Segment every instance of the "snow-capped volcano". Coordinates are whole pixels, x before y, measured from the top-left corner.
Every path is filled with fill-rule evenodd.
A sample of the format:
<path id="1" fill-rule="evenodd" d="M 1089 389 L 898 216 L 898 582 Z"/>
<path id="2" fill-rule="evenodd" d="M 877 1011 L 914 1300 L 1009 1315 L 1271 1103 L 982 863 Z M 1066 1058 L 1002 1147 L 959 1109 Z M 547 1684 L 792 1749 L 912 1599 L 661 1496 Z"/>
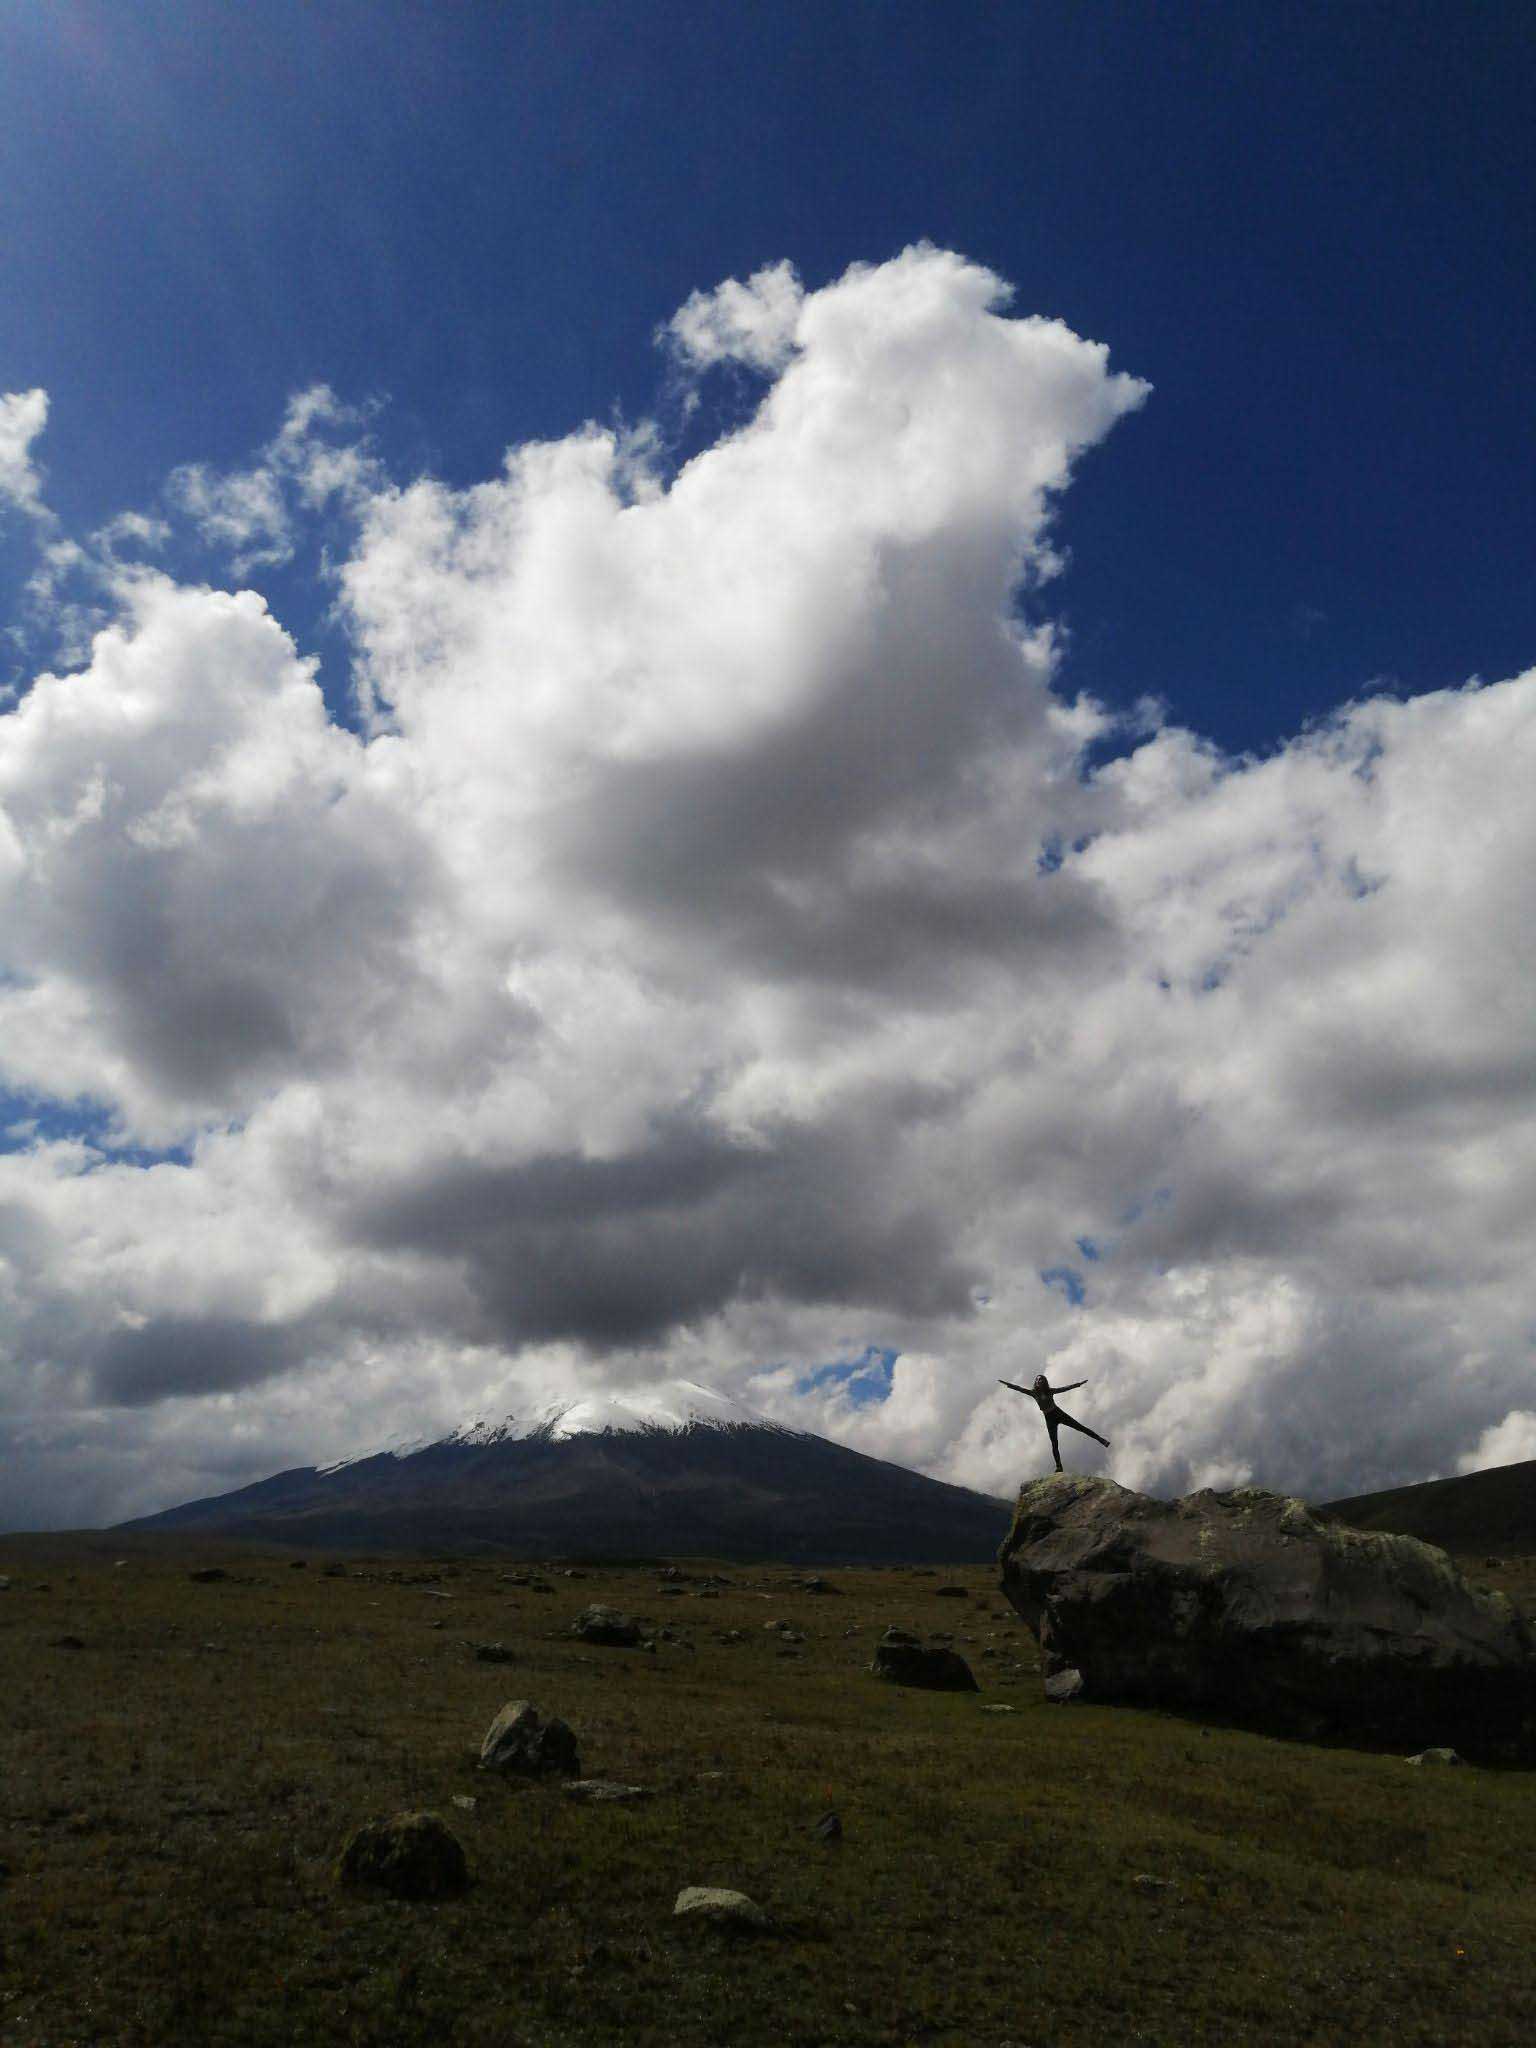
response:
<path id="1" fill-rule="evenodd" d="M 585 1554 L 756 1557 L 799 1562 L 980 1561 L 993 1554 L 1007 1527 L 1007 1505 L 776 1423 L 742 1401 L 692 1380 L 678 1378 L 560 1403 L 535 1413 L 477 1420 L 433 1440 L 403 1438 L 327 1465 L 294 1469 L 221 1497 L 188 1504 L 125 1526 L 218 1533 L 307 1546 L 508 1551 L 530 1557 Z"/>

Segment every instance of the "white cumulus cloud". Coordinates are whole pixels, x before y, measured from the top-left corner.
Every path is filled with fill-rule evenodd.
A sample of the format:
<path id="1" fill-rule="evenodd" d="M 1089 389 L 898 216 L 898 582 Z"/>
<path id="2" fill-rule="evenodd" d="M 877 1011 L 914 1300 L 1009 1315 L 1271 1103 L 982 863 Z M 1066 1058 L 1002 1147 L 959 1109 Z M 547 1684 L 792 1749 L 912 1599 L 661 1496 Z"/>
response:
<path id="1" fill-rule="evenodd" d="M 1257 1481 L 1341 1495 L 1523 1446 L 1534 1320 L 1521 1245 L 1536 1194 L 1536 1060 L 1525 965 L 1536 942 L 1536 678 L 1354 704 L 1261 761 L 1234 761 L 1175 725 L 1123 726 L 1073 694 L 1041 598 L 1073 461 L 1148 397 L 1099 344 L 1013 310 L 1000 279 L 924 246 L 807 291 L 786 264 L 694 296 L 665 332 L 694 375 L 745 362 L 765 380 L 752 417 L 672 473 L 655 432 L 592 427 L 517 448 L 478 486 L 390 480 L 325 387 L 301 395 L 249 473 L 177 486 L 183 506 L 255 565 L 319 505 L 344 504 L 356 538 L 338 573 L 364 733 L 330 719 L 309 662 L 261 601 L 112 563 L 115 614 L 74 670 L 41 676 L 0 723 L 0 1078 L 14 1105 L 0 1176 L 0 1440 L 30 1484 L 0 1520 L 124 1514 L 507 1404 L 683 1373 L 873 1452 L 1001 1492 L 1042 1460 L 1039 1418 L 996 1379 L 1087 1380 L 1066 1405 L 1114 1442 L 1084 1459 L 1151 1488 Z"/>

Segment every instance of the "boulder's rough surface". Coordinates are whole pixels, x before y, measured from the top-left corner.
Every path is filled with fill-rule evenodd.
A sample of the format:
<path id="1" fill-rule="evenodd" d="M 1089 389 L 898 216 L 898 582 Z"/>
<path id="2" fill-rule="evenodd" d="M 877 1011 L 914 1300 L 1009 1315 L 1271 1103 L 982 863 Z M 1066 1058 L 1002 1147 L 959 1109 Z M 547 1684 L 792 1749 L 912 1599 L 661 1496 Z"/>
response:
<path id="1" fill-rule="evenodd" d="M 1084 1701 L 1138 1703 L 1204 1713 L 1280 1732 L 1393 1746 L 1454 1742 L 1466 1755 L 1536 1761 L 1536 1636 L 1503 1596 L 1475 1592 L 1442 1552 L 1409 1537 L 1362 1532 L 1317 1519 L 1299 1500 L 1254 1489 L 1199 1492 L 1169 1503 L 1128 1491 L 1105 1479 L 1056 1474 L 1024 1487 L 999 1559 L 1004 1593 L 1040 1641 L 1045 1680 L 1076 1670 Z"/>
<path id="2" fill-rule="evenodd" d="M 463 1891 L 468 1883 L 466 1860 L 461 1844 L 438 1815 L 428 1812 L 400 1812 L 386 1819 L 368 1822 L 351 1832 L 336 1861 L 335 1876 L 341 1884 L 375 1886 L 405 1900 L 453 1896 Z"/>
<path id="3" fill-rule="evenodd" d="M 891 1626 L 877 1644 L 870 1668 L 874 1675 L 901 1685 L 926 1689 L 976 1691 L 981 1690 L 964 1657 L 947 1646 L 924 1644 L 908 1631 Z"/>
<path id="4" fill-rule="evenodd" d="M 545 1718 L 529 1700 L 507 1702 L 492 1722 L 483 1740 L 480 1755 L 481 1769 L 526 1776 L 558 1775 L 580 1777 L 580 1765 L 576 1738 L 569 1725 L 556 1716 Z"/>

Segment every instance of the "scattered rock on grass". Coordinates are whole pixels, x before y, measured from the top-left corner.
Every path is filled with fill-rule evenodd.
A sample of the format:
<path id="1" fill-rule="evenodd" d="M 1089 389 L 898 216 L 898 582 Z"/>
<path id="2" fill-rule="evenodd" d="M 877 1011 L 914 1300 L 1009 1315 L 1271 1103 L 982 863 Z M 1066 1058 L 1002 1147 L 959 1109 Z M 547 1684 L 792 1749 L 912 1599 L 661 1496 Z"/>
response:
<path id="1" fill-rule="evenodd" d="M 1465 1760 L 1451 1747 L 1433 1747 L 1408 1757 L 1404 1761 L 1416 1766 L 1461 1766 Z"/>
<path id="2" fill-rule="evenodd" d="M 229 1574 L 225 1569 L 217 1566 L 190 1569 L 188 1576 L 191 1581 L 199 1583 L 212 1583 L 228 1580 Z"/>
<path id="3" fill-rule="evenodd" d="M 480 1768 L 531 1777 L 549 1774 L 580 1777 L 580 1766 L 576 1738 L 568 1724 L 553 1715 L 546 1720 L 530 1701 L 520 1700 L 507 1703 L 494 1719 L 483 1740 L 480 1755 Z"/>
<path id="4" fill-rule="evenodd" d="M 597 1779 L 576 1779 L 568 1782 L 561 1788 L 566 1796 L 581 1803 L 594 1804 L 632 1802 L 647 1799 L 651 1796 L 650 1789 L 643 1786 Z"/>
<path id="5" fill-rule="evenodd" d="M 474 1643 L 470 1644 L 476 1661 L 494 1664 L 509 1664 L 516 1661 L 516 1653 L 502 1641 Z"/>
<path id="6" fill-rule="evenodd" d="M 678 1893 L 673 1912 L 674 1917 L 684 1917 L 702 1923 L 744 1930 L 766 1930 L 771 1924 L 768 1915 L 746 1894 L 729 1889 L 693 1886 L 684 1888 Z"/>
<path id="7" fill-rule="evenodd" d="M 811 1831 L 815 1838 L 823 1842 L 830 1842 L 841 1839 L 843 1831 L 842 1823 L 839 1815 L 834 1810 L 822 1816 L 813 1826 Z"/>
<path id="8" fill-rule="evenodd" d="M 943 1690 L 980 1691 L 979 1686 L 965 1659 L 950 1647 L 924 1645 L 908 1631 L 893 1627 L 887 1630 L 876 1646 L 871 1668 L 873 1675 L 903 1686 Z"/>
<path id="9" fill-rule="evenodd" d="M 462 1845 L 438 1815 L 428 1812 L 399 1812 L 389 1818 L 367 1822 L 351 1832 L 337 1859 L 334 1872 L 338 1884 L 375 1886 L 399 1898 L 416 1899 L 452 1896 L 465 1890 L 469 1878 Z"/>
<path id="10" fill-rule="evenodd" d="M 1043 1680 L 1045 1697 L 1053 1703 L 1064 1704 L 1080 1697 L 1084 1690 L 1084 1682 L 1081 1672 L 1073 1667 L 1067 1667 L 1054 1672 Z"/>
<path id="11" fill-rule="evenodd" d="M 622 1613 L 601 1604 L 588 1605 L 572 1625 L 571 1633 L 586 1642 L 607 1646 L 634 1647 L 641 1642 L 642 1631 L 638 1623 Z"/>

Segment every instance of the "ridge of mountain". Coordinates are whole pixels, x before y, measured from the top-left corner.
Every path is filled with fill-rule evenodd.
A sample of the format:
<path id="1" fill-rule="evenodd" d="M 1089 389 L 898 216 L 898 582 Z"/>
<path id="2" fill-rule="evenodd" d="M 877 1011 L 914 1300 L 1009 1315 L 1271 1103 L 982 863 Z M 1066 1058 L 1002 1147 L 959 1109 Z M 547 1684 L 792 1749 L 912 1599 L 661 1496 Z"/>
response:
<path id="1" fill-rule="evenodd" d="M 1536 1555 L 1536 1459 L 1334 1501 L 1318 1507 L 1317 1514 L 1365 1530 L 1411 1535 L 1454 1553 L 1500 1552 L 1523 1556 Z"/>
<path id="2" fill-rule="evenodd" d="M 534 1416 L 475 1421 L 430 1442 L 402 1441 L 321 1467 L 295 1467 L 248 1486 L 118 1525 L 122 1530 L 200 1533 L 334 1549 L 502 1551 L 524 1557 L 686 1555 L 812 1563 L 989 1562 L 1006 1532 L 1012 1505 L 786 1426 L 696 1381 L 675 1380 L 547 1408 Z"/>

